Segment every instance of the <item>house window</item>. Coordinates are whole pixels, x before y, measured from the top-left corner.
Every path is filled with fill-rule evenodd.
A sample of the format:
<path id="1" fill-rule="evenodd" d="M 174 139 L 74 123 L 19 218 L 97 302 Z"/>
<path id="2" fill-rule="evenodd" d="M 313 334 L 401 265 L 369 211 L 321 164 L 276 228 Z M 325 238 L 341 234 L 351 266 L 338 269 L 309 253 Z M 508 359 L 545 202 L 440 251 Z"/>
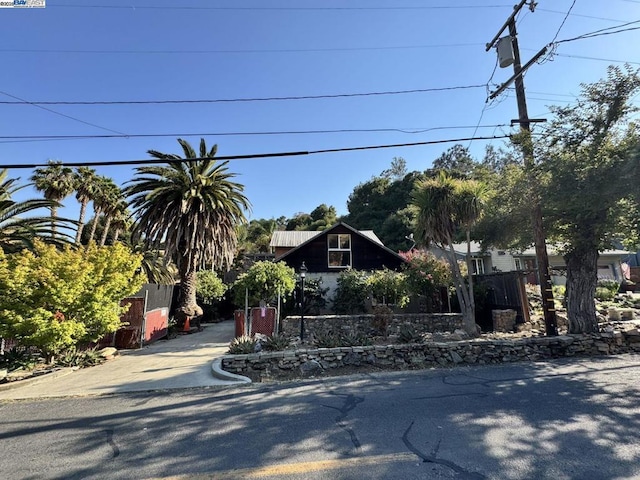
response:
<path id="1" fill-rule="evenodd" d="M 485 273 L 484 268 L 484 263 L 482 258 L 471 258 L 472 262 L 473 274 L 483 274 Z"/>
<path id="2" fill-rule="evenodd" d="M 328 264 L 329 268 L 346 268 L 351 266 L 351 234 L 330 234 L 327 236 L 328 242 Z"/>
<path id="3" fill-rule="evenodd" d="M 520 258 L 514 258 L 515 269 L 518 270 L 523 270 L 522 261 Z"/>

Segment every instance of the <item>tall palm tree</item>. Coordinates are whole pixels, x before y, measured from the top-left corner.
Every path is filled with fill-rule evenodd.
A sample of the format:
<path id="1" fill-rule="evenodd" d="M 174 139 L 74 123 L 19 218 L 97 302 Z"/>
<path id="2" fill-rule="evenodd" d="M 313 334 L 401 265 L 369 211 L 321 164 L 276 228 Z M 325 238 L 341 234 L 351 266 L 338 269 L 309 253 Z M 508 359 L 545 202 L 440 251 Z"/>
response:
<path id="1" fill-rule="evenodd" d="M 104 176 L 98 176 L 96 181 L 93 202 L 94 216 L 90 233 L 88 243 L 93 242 L 100 215 L 102 215 L 111 203 L 113 198 L 120 189 L 111 178 Z"/>
<path id="2" fill-rule="evenodd" d="M 128 205 L 124 199 L 124 196 L 121 189 L 117 187 L 117 190 L 111 190 L 105 200 L 104 207 L 105 223 L 100 242 L 100 246 L 104 246 L 113 220 L 116 215 L 118 215 L 118 212 L 126 210 Z"/>
<path id="3" fill-rule="evenodd" d="M 52 234 L 55 238 L 56 232 L 56 225 L 57 211 L 61 201 L 74 191 L 75 185 L 75 180 L 72 169 L 64 166 L 58 161 L 49 160 L 47 167 L 40 168 L 36 168 L 30 180 L 34 183 L 35 188 L 39 191 L 43 192 L 45 199 L 52 201 L 50 207 L 52 222 L 51 220 L 51 227 Z"/>
<path id="4" fill-rule="evenodd" d="M 25 217 L 24 215 L 34 213 L 43 208 L 50 209 L 54 202 L 46 199 L 32 199 L 18 202 L 11 199 L 13 195 L 27 185 L 17 186 L 16 184 L 19 179 L 7 179 L 8 172 L 5 168 L 0 173 L 0 249 L 7 253 L 16 251 L 26 248 L 32 248 L 34 239 L 39 238 L 51 243 L 63 243 L 70 239 L 66 234 L 54 238 L 51 228 L 52 216 L 39 216 Z M 60 225 L 67 229 L 73 227 L 66 221 L 62 221 Z"/>
<path id="5" fill-rule="evenodd" d="M 75 177 L 75 182 L 76 198 L 80 204 L 80 210 L 78 222 L 78 227 L 75 239 L 75 244 L 80 244 L 80 241 L 85 222 L 86 210 L 89 202 L 93 200 L 97 189 L 97 178 L 96 171 L 88 167 L 78 167 L 74 175 Z"/>
<path id="6" fill-rule="evenodd" d="M 417 208 L 416 225 L 416 240 L 425 245 L 434 244 L 445 253 L 452 269 L 454 281 L 464 320 L 465 330 L 471 335 L 477 335 L 475 323 L 475 309 L 470 249 L 470 241 L 471 229 L 480 216 L 487 191 L 484 185 L 472 180 L 453 179 L 443 171 L 436 177 L 418 183 L 413 193 L 413 205 Z M 468 274 L 466 285 L 457 261 L 457 256 L 453 246 L 456 237 L 461 234 L 465 234 L 467 245 L 466 259 Z"/>
<path id="7" fill-rule="evenodd" d="M 233 260 L 237 244 L 236 226 L 246 222 L 244 211 L 249 208 L 249 200 L 243 195 L 244 186 L 230 180 L 236 175 L 228 172 L 227 162 L 219 163 L 213 159 L 217 150 L 216 145 L 208 152 L 204 139 L 200 141 L 199 156 L 187 141 L 177 139 L 183 150 L 185 160 L 176 154 L 167 154 L 152 150 L 147 152 L 154 158 L 166 160 L 167 166 L 138 167 L 136 175 L 126 191 L 137 222 L 132 233 L 133 242 L 142 239 L 148 247 L 161 248 L 163 243 L 166 257 L 174 261 L 178 269 L 181 283 L 176 314 L 178 320 L 202 315 L 202 310 L 196 303 L 196 271 L 202 264 L 209 264 L 216 268 L 229 267 Z"/>
<path id="8" fill-rule="evenodd" d="M 131 226 L 131 214 L 127 207 L 128 207 L 128 203 L 125 201 L 123 201 L 118 204 L 118 208 L 114 212 L 112 217 L 111 226 L 114 232 L 113 235 L 113 243 L 117 242 L 121 234 L 124 230 L 126 232 Z"/>

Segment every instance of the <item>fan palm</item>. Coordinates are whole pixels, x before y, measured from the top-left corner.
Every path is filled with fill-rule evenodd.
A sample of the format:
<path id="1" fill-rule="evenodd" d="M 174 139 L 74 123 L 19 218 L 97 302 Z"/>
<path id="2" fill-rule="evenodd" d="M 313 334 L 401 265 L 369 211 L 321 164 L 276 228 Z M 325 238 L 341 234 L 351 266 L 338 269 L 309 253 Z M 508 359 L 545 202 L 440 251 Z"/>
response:
<path id="1" fill-rule="evenodd" d="M 51 231 L 54 238 L 56 234 L 56 226 L 57 210 L 62 200 L 72 193 L 75 187 L 75 180 L 72 169 L 68 167 L 64 167 L 60 162 L 49 160 L 47 167 L 40 168 L 36 168 L 30 180 L 34 183 L 35 188 L 39 191 L 43 192 L 45 199 L 52 201 L 50 207 L 51 215 Z"/>
<path id="2" fill-rule="evenodd" d="M 94 216 L 88 242 L 90 242 L 94 240 L 95 235 L 98 224 L 99 218 L 111 204 L 113 200 L 121 191 L 111 178 L 104 176 L 98 176 L 96 181 L 93 202 Z"/>
<path id="3" fill-rule="evenodd" d="M 50 209 L 55 202 L 45 199 L 34 199 L 17 202 L 12 199 L 12 195 L 25 187 L 16 185 L 18 179 L 7 179 L 8 171 L 4 168 L 0 173 L 0 249 L 7 253 L 17 251 L 23 248 L 32 248 L 34 238 L 39 238 L 49 242 L 63 243 L 70 238 L 66 235 L 55 237 L 51 228 L 52 216 L 43 216 L 23 217 L 23 215 L 34 213 L 43 208 Z M 66 228 L 71 228 L 68 221 L 62 221 L 61 225 Z"/>
<path id="4" fill-rule="evenodd" d="M 476 335 L 475 318 L 475 306 L 473 294 L 473 281 L 471 273 L 470 236 L 472 227 L 480 217 L 487 191 L 484 185 L 476 181 L 455 179 L 441 171 L 438 176 L 418 183 L 413 193 L 413 204 L 417 208 L 416 225 L 416 239 L 424 245 L 436 244 L 446 255 L 451 267 L 455 281 L 456 290 L 463 314 L 466 331 L 471 335 Z M 453 244 L 456 236 L 463 232 L 466 237 L 467 249 L 466 262 L 469 275 L 466 285 L 458 264 Z"/>
<path id="5" fill-rule="evenodd" d="M 236 175 L 229 172 L 227 166 L 228 162 L 218 163 L 213 159 L 217 150 L 216 145 L 208 152 L 203 138 L 200 143 L 199 157 L 188 142 L 178 139 L 184 154 L 184 159 L 177 154 L 167 154 L 152 150 L 148 152 L 152 157 L 168 161 L 166 166 L 150 166 L 137 168 L 136 176 L 126 190 L 137 222 L 132 232 L 133 241 L 140 239 L 150 248 L 164 248 L 165 256 L 174 261 L 177 267 L 181 281 L 176 317 L 180 319 L 202 315 L 202 310 L 196 303 L 196 270 L 204 264 L 211 265 L 215 268 L 229 267 L 233 260 L 237 244 L 236 226 L 246 222 L 244 211 L 249 208 L 249 202 L 243 193 L 244 187 L 231 179 Z"/>
<path id="6" fill-rule="evenodd" d="M 104 204 L 105 223 L 100 242 L 101 247 L 105 244 L 113 219 L 122 212 L 126 211 L 128 205 L 124 199 L 122 191 L 118 188 L 117 192 L 114 189 L 106 200 Z"/>
<path id="7" fill-rule="evenodd" d="M 80 210 L 78 222 L 78 227 L 75 239 L 76 244 L 79 244 L 84 226 L 85 222 L 86 210 L 89 202 L 93 200 L 97 189 L 97 178 L 96 171 L 88 167 L 78 167 L 75 173 L 75 182 L 76 198 L 80 204 Z"/>

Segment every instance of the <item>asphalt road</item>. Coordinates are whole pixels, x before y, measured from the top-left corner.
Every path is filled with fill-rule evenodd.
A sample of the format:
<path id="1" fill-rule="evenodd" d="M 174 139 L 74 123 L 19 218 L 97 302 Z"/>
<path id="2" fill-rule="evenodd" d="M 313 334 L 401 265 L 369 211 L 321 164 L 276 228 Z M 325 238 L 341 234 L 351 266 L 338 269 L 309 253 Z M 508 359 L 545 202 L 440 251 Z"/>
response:
<path id="1" fill-rule="evenodd" d="M 548 362 L 341 377 L 293 383 L 212 388 L 0 403 L 0 477 L 8 479 L 232 479 L 245 478 L 320 479 L 640 479 L 640 356 L 629 355 L 591 360 L 579 359 Z"/>

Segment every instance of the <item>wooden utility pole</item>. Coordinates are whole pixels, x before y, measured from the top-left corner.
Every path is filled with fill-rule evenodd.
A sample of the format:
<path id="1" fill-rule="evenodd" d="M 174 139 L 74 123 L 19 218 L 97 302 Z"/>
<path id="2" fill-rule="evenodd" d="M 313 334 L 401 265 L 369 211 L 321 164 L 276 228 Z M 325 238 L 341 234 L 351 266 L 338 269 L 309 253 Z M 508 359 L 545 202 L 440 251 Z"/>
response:
<path id="1" fill-rule="evenodd" d="M 536 182 L 533 173 L 535 162 L 530 127 L 531 120 L 528 116 L 523 76 L 524 71 L 546 52 L 546 47 L 539 52 L 522 68 L 518 43 L 515 18 L 519 10 L 526 4 L 528 0 L 523 0 L 514 7 L 514 11 L 502 28 L 487 47 L 487 51 L 494 45 L 503 31 L 508 28 L 513 50 L 513 65 L 514 75 L 489 97 L 493 98 L 506 89 L 513 80 L 515 84 L 519 119 L 522 135 L 522 145 L 525 170 L 528 171 L 529 185 L 529 192 L 532 197 L 532 222 L 538 271 L 544 313 L 546 336 L 553 336 L 558 335 L 554 300 L 552 288 L 551 275 L 547 251 L 541 204 Z M 536 4 L 532 0 L 530 6 L 532 12 Z"/>

